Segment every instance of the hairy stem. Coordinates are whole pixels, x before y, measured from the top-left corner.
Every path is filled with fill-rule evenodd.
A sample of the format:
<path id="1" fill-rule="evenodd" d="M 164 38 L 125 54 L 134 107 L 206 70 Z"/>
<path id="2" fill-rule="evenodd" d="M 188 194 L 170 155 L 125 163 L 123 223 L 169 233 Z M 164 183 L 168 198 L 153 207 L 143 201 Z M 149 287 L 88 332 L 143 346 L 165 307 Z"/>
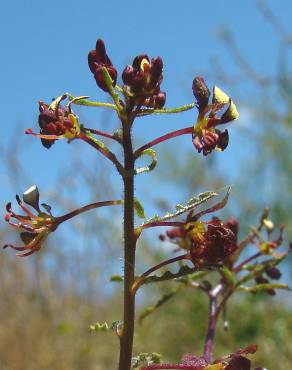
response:
<path id="1" fill-rule="evenodd" d="M 135 296 L 132 292 L 132 287 L 135 277 L 135 260 L 136 238 L 134 231 L 134 160 L 131 133 L 131 127 L 132 123 L 129 114 L 128 119 L 123 122 L 123 137 L 124 159 L 124 167 L 126 172 L 123 176 L 124 186 L 124 306 L 123 331 L 120 340 L 120 347 L 119 370 L 130 370 L 131 366 L 134 329 L 135 309 Z"/>

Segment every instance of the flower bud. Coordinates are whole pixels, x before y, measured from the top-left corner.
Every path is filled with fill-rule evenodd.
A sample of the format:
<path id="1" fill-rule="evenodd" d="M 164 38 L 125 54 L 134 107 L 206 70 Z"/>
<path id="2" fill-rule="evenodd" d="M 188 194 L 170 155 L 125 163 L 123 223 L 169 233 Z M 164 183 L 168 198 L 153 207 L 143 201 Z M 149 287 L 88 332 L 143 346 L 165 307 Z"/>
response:
<path id="1" fill-rule="evenodd" d="M 107 54 L 104 42 L 99 38 L 96 43 L 96 49 L 89 52 L 88 57 L 88 64 L 91 71 L 94 75 L 97 85 L 103 90 L 107 92 L 109 88 L 106 84 L 102 68 L 106 68 L 112 80 L 113 86 L 115 86 L 117 79 L 117 71 L 114 67 L 110 59 Z"/>
<path id="2" fill-rule="evenodd" d="M 265 219 L 261 222 L 263 222 L 263 224 L 268 231 L 271 232 L 273 231 L 274 227 L 274 225 L 272 221 L 268 219 Z"/>
<path id="3" fill-rule="evenodd" d="M 265 272 L 268 276 L 269 277 L 274 280 L 278 280 L 280 279 L 282 274 L 281 273 L 279 269 L 275 267 L 272 267 L 268 269 Z"/>
<path id="4" fill-rule="evenodd" d="M 199 77 L 199 76 L 194 78 L 192 86 L 193 93 L 197 101 L 199 108 L 200 111 L 206 107 L 209 101 L 210 93 L 210 91 L 205 82 L 203 77 Z"/>
<path id="5" fill-rule="evenodd" d="M 158 109 L 163 107 L 165 103 L 166 99 L 166 93 L 161 91 L 154 97 L 154 108 L 158 108 Z"/>

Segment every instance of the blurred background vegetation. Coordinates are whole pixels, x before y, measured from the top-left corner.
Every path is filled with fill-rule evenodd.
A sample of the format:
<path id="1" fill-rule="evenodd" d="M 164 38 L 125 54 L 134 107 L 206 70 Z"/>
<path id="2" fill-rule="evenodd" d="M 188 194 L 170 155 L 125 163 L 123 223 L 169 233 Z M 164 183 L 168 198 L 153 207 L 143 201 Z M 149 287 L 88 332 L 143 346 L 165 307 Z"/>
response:
<path id="1" fill-rule="evenodd" d="M 89 326 L 95 322 L 121 320 L 121 290 L 119 284 L 110 282 L 110 276 L 121 272 L 121 211 L 114 208 L 85 215 L 60 229 L 48 242 L 41 252 L 20 262 L 12 253 L 0 253 L 0 370 L 113 370 L 117 361 L 118 341 L 112 333 L 90 333 Z M 273 75 L 263 75 L 253 67 L 248 55 L 242 55 L 233 34 L 224 26 L 218 30 L 220 42 L 224 43 L 238 71 L 232 75 L 222 67 L 216 54 L 210 59 L 210 67 L 204 72 L 207 78 L 238 92 L 233 98 L 238 104 L 241 115 L 241 124 L 234 123 L 231 133 L 231 140 L 237 143 L 239 155 L 229 163 L 233 170 L 222 169 L 220 154 L 214 154 L 204 160 L 183 147 L 183 141 L 179 141 L 183 154 L 178 160 L 173 149 L 178 143 L 171 143 L 159 149 L 159 168 L 151 174 L 151 187 L 156 190 L 150 192 L 146 178 L 140 180 L 142 199 L 150 211 L 165 212 L 173 207 L 173 199 L 183 200 L 204 190 L 217 189 L 233 183 L 232 203 L 224 211 L 226 216 L 233 215 L 240 219 L 242 236 L 248 232 L 251 225 L 255 224 L 268 199 L 275 224 L 285 223 L 287 227 L 286 240 L 292 240 L 292 226 L 290 215 L 292 207 L 291 189 L 292 181 L 291 135 L 292 125 L 292 73 L 289 59 L 292 43 L 292 35 L 286 33 L 285 26 L 263 1 L 255 1 L 258 9 L 278 36 L 278 44 L 270 46 L 279 50 Z M 278 370 L 291 368 L 292 359 L 292 332 L 291 297 L 285 293 L 276 297 L 239 295 L 232 300 L 228 310 L 229 330 L 225 331 L 221 322 L 217 335 L 216 354 L 220 356 L 252 343 L 259 343 L 259 351 L 254 357 L 255 365 Z M 164 360 L 177 362 L 184 353 L 201 354 L 206 327 L 207 303 L 198 291 L 184 291 L 138 325 L 135 341 L 135 352 L 161 352 Z M 80 192 L 85 192 L 88 201 L 115 198 L 122 190 L 115 177 L 110 174 L 111 168 L 101 164 L 99 158 L 91 157 L 80 146 L 70 164 L 61 164 L 54 188 L 43 189 L 42 200 L 51 204 L 58 213 L 77 207 Z M 24 183 L 34 183 L 37 179 L 30 179 L 21 160 L 21 153 L 25 148 L 21 138 L 15 142 L 21 130 L 19 126 L 10 141 L 0 147 L 0 153 L 16 194 Z M 160 243 L 157 230 L 145 235 L 139 247 L 137 271 L 141 272 L 152 263 L 168 256 L 171 251 Z M 148 305 L 156 302 L 161 295 L 171 291 L 172 285 L 162 283 L 153 287 L 147 286 L 138 297 L 138 314 Z M 11 240 L 17 236 L 2 223 L 1 228 L 1 243 Z M 106 112 L 102 121 L 108 132 L 110 124 L 115 130 L 115 123 Z M 289 260 L 283 269 L 285 279 L 291 281 Z M 248 85 L 249 93 L 241 93 L 242 84 Z M 167 186 L 167 197 L 162 195 Z M 14 150 L 11 154 L 12 141 Z"/>

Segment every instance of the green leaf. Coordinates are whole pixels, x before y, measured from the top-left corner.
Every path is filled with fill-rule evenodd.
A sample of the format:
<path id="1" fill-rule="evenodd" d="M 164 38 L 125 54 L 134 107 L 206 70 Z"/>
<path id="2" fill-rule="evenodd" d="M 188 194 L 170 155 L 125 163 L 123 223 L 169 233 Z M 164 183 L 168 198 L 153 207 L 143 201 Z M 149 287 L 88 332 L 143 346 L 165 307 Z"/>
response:
<path id="1" fill-rule="evenodd" d="M 135 369 L 142 366 L 143 365 L 148 366 L 154 364 L 159 364 L 161 361 L 162 355 L 154 352 L 155 353 L 141 353 L 136 356 L 132 358 L 132 366 L 131 368 Z"/>
<path id="2" fill-rule="evenodd" d="M 124 281 L 124 277 L 120 275 L 112 275 L 110 278 L 110 282 L 122 282 Z"/>
<path id="3" fill-rule="evenodd" d="M 200 205 L 206 202 L 212 198 L 218 195 L 217 193 L 212 191 L 208 191 L 200 194 L 197 196 L 190 199 L 186 204 L 182 205 L 180 204 L 176 205 L 176 210 L 173 212 L 169 212 L 164 215 L 165 216 L 160 216 L 156 215 L 151 218 L 146 220 L 143 224 L 143 225 L 158 221 L 166 221 L 170 219 L 174 218 L 186 212 L 190 211 L 194 209 Z"/>
<path id="4" fill-rule="evenodd" d="M 229 269 L 225 266 L 224 266 L 219 270 L 221 274 L 229 285 L 233 286 L 236 285 L 236 277 L 234 273 Z"/>
<path id="5" fill-rule="evenodd" d="M 98 322 L 95 322 L 97 323 L 90 325 L 89 329 L 91 330 L 89 331 L 102 332 L 106 332 L 111 330 L 111 328 L 108 324 L 107 322 L 102 323 Z"/>
<path id="6" fill-rule="evenodd" d="M 108 152 L 109 152 L 109 149 L 108 148 L 103 141 L 96 139 L 89 131 L 84 129 L 85 134 L 96 144 L 105 151 Z"/>
<path id="7" fill-rule="evenodd" d="M 97 322 L 94 324 L 90 325 L 89 329 L 90 329 L 91 332 L 107 332 L 112 331 L 116 332 L 116 333 L 119 337 L 121 334 L 123 323 L 120 321 L 113 321 L 110 326 L 107 322 L 102 323 L 98 322 Z"/>
<path id="8" fill-rule="evenodd" d="M 139 324 L 142 324 L 143 320 L 148 316 L 154 312 L 165 303 L 169 301 L 171 298 L 175 296 L 178 291 L 179 291 L 180 287 L 179 287 L 174 290 L 170 292 L 165 294 L 153 305 L 149 306 L 143 310 L 138 319 Z"/>
<path id="9" fill-rule="evenodd" d="M 181 277 L 186 275 L 191 274 L 195 272 L 196 268 L 192 267 L 192 268 L 186 265 L 182 265 L 177 273 L 173 273 L 170 271 L 165 271 L 162 275 L 158 276 L 156 275 L 152 275 L 146 278 L 143 282 L 143 284 L 146 284 L 160 282 L 170 280 Z"/>
<path id="10" fill-rule="evenodd" d="M 152 149 L 147 149 L 143 151 L 139 156 L 140 157 L 144 155 L 147 155 L 151 157 L 151 161 L 150 165 L 139 168 L 134 170 L 134 173 L 135 175 L 143 173 L 152 171 L 156 166 L 157 164 L 157 157 L 156 152 Z"/>
<path id="11" fill-rule="evenodd" d="M 145 211 L 144 213 L 144 208 L 141 202 L 136 198 L 134 198 L 134 204 L 135 210 L 136 212 L 138 217 L 144 219 L 146 218 Z"/>

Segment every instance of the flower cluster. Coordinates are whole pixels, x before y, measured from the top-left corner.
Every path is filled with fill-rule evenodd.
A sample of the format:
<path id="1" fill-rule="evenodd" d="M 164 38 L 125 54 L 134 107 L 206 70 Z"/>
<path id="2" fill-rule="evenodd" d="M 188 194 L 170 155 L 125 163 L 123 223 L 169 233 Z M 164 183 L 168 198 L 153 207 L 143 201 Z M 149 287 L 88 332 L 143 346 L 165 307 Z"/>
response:
<path id="1" fill-rule="evenodd" d="M 228 130 L 221 132 L 216 126 L 233 121 L 239 118 L 239 115 L 235 105 L 231 99 L 220 89 L 216 86 L 214 86 L 212 99 L 210 102 L 210 91 L 202 77 L 196 77 L 193 81 L 192 90 L 193 88 L 193 93 L 196 99 L 196 104 L 199 112 L 197 121 L 193 129 L 193 143 L 199 154 L 202 150 L 203 155 L 208 155 L 215 149 L 221 151 L 225 150 L 228 144 L 229 138 Z"/>
<path id="2" fill-rule="evenodd" d="M 67 96 L 63 95 L 54 100 L 50 105 L 40 101 L 39 104 L 39 112 L 38 122 L 40 129 L 40 133 L 38 134 L 33 132 L 32 129 L 27 129 L 26 132 L 27 134 L 31 134 L 40 138 L 42 142 L 43 146 L 49 149 L 54 143 L 56 139 L 66 138 L 71 140 L 79 135 L 80 131 L 80 126 L 77 119 L 76 115 L 73 114 L 71 110 L 71 106 L 67 107 L 60 106 L 61 101 L 67 98 Z"/>
<path id="3" fill-rule="evenodd" d="M 21 230 L 20 237 L 24 244 L 24 245 L 20 247 L 9 244 L 5 245 L 3 248 L 9 247 L 15 250 L 24 252 L 26 253 L 18 253 L 17 256 L 23 257 L 28 256 L 39 250 L 46 239 L 51 232 L 55 231 L 59 223 L 57 221 L 52 215 L 50 211 L 50 207 L 46 204 L 42 204 L 46 212 L 41 211 L 39 205 L 39 193 L 38 188 L 34 185 L 27 190 L 23 195 L 23 202 L 17 194 L 16 199 L 18 204 L 24 213 L 24 215 L 15 214 L 11 207 L 11 203 L 8 203 L 6 207 L 7 213 L 4 220 L 14 227 Z M 36 214 L 32 213 L 24 204 L 25 203 L 32 207 L 38 213 Z"/>
<path id="4" fill-rule="evenodd" d="M 133 63 L 125 68 L 123 72 L 122 77 L 124 84 L 124 88 L 130 100 L 136 105 L 142 105 L 153 108 L 161 108 L 164 106 L 166 98 L 166 94 L 160 90 L 160 85 L 162 81 L 163 77 L 162 73 L 163 69 L 163 60 L 159 57 L 150 59 L 147 55 L 139 55 L 134 59 Z"/>
<path id="5" fill-rule="evenodd" d="M 220 358 L 211 363 L 210 363 L 202 356 L 199 357 L 191 355 L 186 355 L 182 357 L 181 363 L 177 364 L 155 364 L 147 366 L 141 367 L 140 370 L 170 369 L 201 370 L 251 370 L 251 362 L 246 356 L 254 353 L 258 350 L 256 345 L 251 345 L 243 349 L 237 351 L 223 358 Z M 261 368 L 257 368 L 253 370 L 266 370 Z"/>
<path id="6" fill-rule="evenodd" d="M 96 43 L 96 47 L 95 50 L 90 51 L 88 55 L 88 64 L 90 69 L 93 74 L 97 84 L 101 89 L 107 92 L 108 91 L 108 87 L 105 81 L 104 76 L 102 69 L 106 68 L 113 82 L 113 86 L 117 85 L 116 84 L 117 78 L 117 71 L 114 67 L 110 59 L 107 54 L 104 42 L 99 38 Z"/>
<path id="7" fill-rule="evenodd" d="M 197 266 L 206 266 L 215 265 L 222 262 L 237 249 L 237 224 L 234 228 L 235 223 L 233 218 L 224 223 L 219 218 L 214 218 L 213 220 L 206 222 L 198 220 L 194 221 L 186 222 L 183 227 L 174 228 L 166 232 L 166 238 L 162 236 L 162 239 L 170 241 L 179 247 L 188 251 L 190 260 Z"/>
<path id="8" fill-rule="evenodd" d="M 126 66 L 122 74 L 122 79 L 124 83 L 123 92 L 130 106 L 145 106 L 151 108 L 161 108 L 164 106 L 166 98 L 166 94 L 160 90 L 160 85 L 162 81 L 163 77 L 162 73 L 163 69 L 163 60 L 159 57 L 150 59 L 145 53 L 136 57 L 131 65 Z M 99 38 L 97 41 L 95 50 L 90 51 L 88 55 L 88 64 L 90 69 L 93 74 L 97 84 L 104 91 L 109 92 L 109 86 L 105 76 L 104 69 L 106 69 L 112 81 L 112 86 L 116 87 L 118 73 L 116 69 L 113 65 L 106 51 L 105 43 Z"/>

